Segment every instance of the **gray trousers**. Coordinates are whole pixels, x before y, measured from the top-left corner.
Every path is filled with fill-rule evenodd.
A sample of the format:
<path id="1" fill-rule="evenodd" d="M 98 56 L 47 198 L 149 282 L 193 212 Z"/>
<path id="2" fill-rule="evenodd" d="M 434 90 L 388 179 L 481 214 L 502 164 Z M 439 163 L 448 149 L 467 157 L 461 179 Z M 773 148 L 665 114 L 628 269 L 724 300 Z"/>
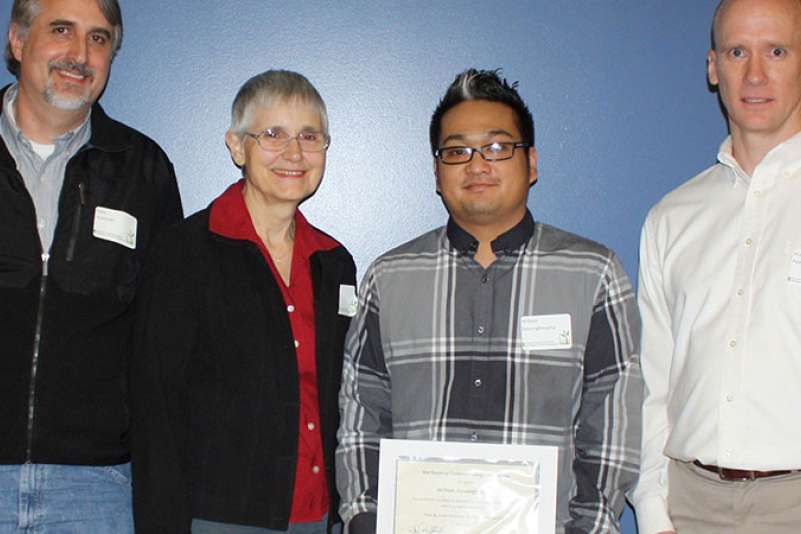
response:
<path id="1" fill-rule="evenodd" d="M 702 469 L 690 463 L 670 461 L 668 475 L 670 492 L 668 499 L 669 513 L 678 534 L 801 534 L 801 473 L 797 473 L 748 481 L 721 481 L 718 475 Z"/>

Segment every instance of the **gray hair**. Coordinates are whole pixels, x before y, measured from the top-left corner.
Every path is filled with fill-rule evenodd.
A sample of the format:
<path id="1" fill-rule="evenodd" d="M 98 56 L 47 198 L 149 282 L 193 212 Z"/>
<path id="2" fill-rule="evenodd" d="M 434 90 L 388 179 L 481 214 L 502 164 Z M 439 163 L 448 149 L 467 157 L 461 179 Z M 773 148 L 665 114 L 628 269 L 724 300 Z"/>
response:
<path id="1" fill-rule="evenodd" d="M 14 0 L 11 14 L 10 25 L 17 25 L 19 35 L 24 38 L 27 34 L 34 20 L 41 10 L 40 0 Z M 121 10 L 117 0 L 96 0 L 99 8 L 103 15 L 112 26 L 112 59 L 121 47 L 123 35 L 123 24 Z M 11 48 L 11 43 L 7 42 L 5 56 L 7 69 L 15 76 L 19 76 L 20 64 L 14 57 Z"/>
<path id="2" fill-rule="evenodd" d="M 230 131 L 235 134 L 241 136 L 249 129 L 257 108 L 269 107 L 277 102 L 293 100 L 298 100 L 316 107 L 319 113 L 323 132 L 328 136 L 328 118 L 325 103 L 316 89 L 307 78 L 300 74 L 289 70 L 269 70 L 252 77 L 246 81 L 239 90 L 232 105 Z"/>

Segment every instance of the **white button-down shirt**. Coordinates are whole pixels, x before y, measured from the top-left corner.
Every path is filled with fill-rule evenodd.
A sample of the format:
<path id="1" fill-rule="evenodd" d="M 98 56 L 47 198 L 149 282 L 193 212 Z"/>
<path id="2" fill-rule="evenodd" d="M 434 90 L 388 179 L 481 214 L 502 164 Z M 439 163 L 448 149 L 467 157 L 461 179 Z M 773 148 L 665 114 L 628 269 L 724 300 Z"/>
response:
<path id="1" fill-rule="evenodd" d="M 641 479 L 633 495 L 642 534 L 672 529 L 666 506 L 668 458 L 742 469 L 769 470 L 801 468 L 801 133 L 768 152 L 749 178 L 733 157 L 730 137 L 722 143 L 716 164 L 664 197 L 649 213 L 642 232 L 640 256 L 639 301 L 643 322 L 642 367 L 647 389 L 643 413 L 644 427 Z"/>

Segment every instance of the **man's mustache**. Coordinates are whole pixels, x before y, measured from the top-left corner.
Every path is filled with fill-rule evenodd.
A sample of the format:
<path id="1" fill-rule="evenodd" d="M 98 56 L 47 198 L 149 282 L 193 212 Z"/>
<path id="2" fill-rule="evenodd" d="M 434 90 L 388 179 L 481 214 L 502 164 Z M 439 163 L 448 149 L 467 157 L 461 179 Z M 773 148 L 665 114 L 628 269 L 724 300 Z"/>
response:
<path id="1" fill-rule="evenodd" d="M 49 71 L 56 69 L 68 71 L 83 77 L 94 77 L 95 70 L 84 63 L 80 63 L 68 60 L 53 60 L 48 63 Z"/>

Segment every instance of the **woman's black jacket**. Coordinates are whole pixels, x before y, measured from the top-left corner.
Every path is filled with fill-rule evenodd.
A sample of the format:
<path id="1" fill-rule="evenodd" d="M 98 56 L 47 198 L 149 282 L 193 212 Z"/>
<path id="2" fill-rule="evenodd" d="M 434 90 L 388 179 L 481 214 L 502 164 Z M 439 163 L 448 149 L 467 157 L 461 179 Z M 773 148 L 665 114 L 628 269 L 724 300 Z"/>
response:
<path id="1" fill-rule="evenodd" d="M 251 242 L 227 238 L 209 231 L 209 208 L 164 233 L 157 242 L 145 271 L 143 287 L 138 298 L 136 348 L 131 370 L 133 418 L 132 439 L 136 533 L 189 533 L 191 517 L 284 530 L 290 514 L 296 465 L 299 411 L 299 379 L 290 323 L 280 289 L 259 249 Z M 316 317 L 316 359 L 325 468 L 331 500 L 328 520 L 337 518 L 337 494 L 334 482 L 334 455 L 339 417 L 337 397 L 341 378 L 343 343 L 350 319 L 338 313 L 340 285 L 355 285 L 355 267 L 351 255 L 342 247 L 315 253 L 310 259 Z"/>

